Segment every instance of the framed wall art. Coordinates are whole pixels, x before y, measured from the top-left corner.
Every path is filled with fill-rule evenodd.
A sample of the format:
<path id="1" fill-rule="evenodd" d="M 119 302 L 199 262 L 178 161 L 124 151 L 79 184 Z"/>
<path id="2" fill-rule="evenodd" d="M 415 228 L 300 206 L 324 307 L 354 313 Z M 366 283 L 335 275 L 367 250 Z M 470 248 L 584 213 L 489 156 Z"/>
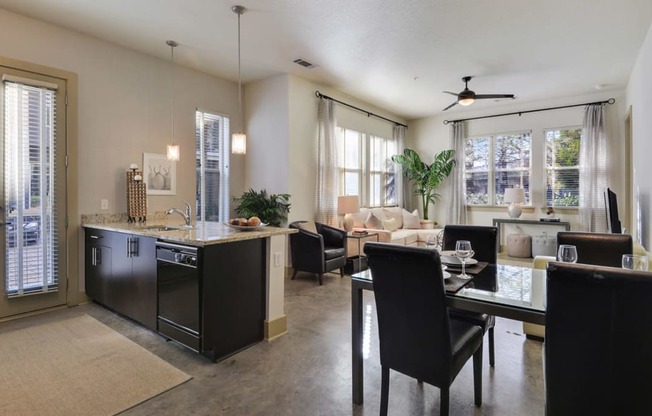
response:
<path id="1" fill-rule="evenodd" d="M 149 153 L 143 153 L 143 180 L 146 185 L 146 191 L 148 195 L 176 195 L 176 162 L 168 160 L 166 155 Z"/>

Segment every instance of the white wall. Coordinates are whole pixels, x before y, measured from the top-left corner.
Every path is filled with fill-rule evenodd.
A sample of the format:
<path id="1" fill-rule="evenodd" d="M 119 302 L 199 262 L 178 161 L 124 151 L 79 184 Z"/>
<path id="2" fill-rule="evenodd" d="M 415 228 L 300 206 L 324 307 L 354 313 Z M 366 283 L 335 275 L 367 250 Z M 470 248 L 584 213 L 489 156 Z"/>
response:
<path id="1" fill-rule="evenodd" d="M 631 74 L 627 88 L 627 109 L 631 105 L 633 126 L 633 155 L 634 175 L 633 179 L 635 194 L 637 188 L 639 193 L 640 217 L 635 217 L 634 224 L 638 219 L 642 225 L 641 242 L 649 250 L 652 243 L 652 179 L 652 164 L 649 159 L 652 153 L 652 27 L 651 26 Z"/>
<path id="2" fill-rule="evenodd" d="M 416 150 L 425 161 L 431 160 L 434 154 L 450 147 L 450 125 L 444 125 L 443 121 L 511 112 L 605 100 L 612 97 L 616 99 L 616 104 L 607 106 L 607 112 L 609 135 L 608 151 L 609 157 L 608 161 L 610 178 L 609 183 L 616 193 L 624 194 L 624 171 L 622 167 L 623 156 L 621 151 L 623 134 L 624 104 L 623 91 L 618 90 L 587 96 L 550 100 L 524 105 L 514 104 L 492 107 L 490 111 L 486 109 L 480 110 L 467 109 L 463 111 L 447 112 L 442 116 L 410 121 L 408 133 L 408 145 Z M 532 146 L 542 158 L 532 158 L 533 175 L 530 181 L 535 209 L 525 210 L 521 218 L 526 219 L 537 219 L 542 216 L 541 208 L 545 206 L 543 178 L 534 176 L 534 172 L 543 170 L 543 133 L 545 129 L 581 126 L 583 121 L 583 106 L 574 108 L 525 114 L 521 116 L 510 116 L 468 121 L 466 125 L 468 138 L 485 134 L 503 133 L 526 130 L 532 130 Z M 477 225 L 492 225 L 492 218 L 507 218 L 506 208 L 502 207 L 474 208 L 469 209 L 468 222 Z M 449 181 L 445 182 L 440 191 L 442 198 L 435 208 L 431 217 L 441 224 L 446 222 L 446 202 L 449 190 Z M 561 220 L 571 222 L 572 229 L 579 230 L 581 226 L 576 210 L 559 210 Z"/>
<path id="3" fill-rule="evenodd" d="M 142 166 L 143 152 L 164 154 L 171 135 L 171 81 L 174 74 L 175 94 L 175 141 L 180 145 L 181 159 L 177 167 L 177 196 L 149 196 L 148 211 L 154 211 L 182 205 L 181 200 L 193 201 L 195 193 L 195 120 L 194 113 L 196 108 L 215 111 L 232 117 L 232 125 L 239 125 L 237 84 L 176 65 L 173 73 L 170 62 L 139 53 L 75 32 L 0 9 L 0 39 L 0 55 L 10 58 L 71 71 L 78 74 L 78 156 L 73 162 L 78 164 L 79 213 L 126 212 L 126 197 L 125 172 L 132 161 Z M 244 186 L 244 161 L 234 157 L 231 166 L 232 178 L 231 189 L 233 194 L 240 195 Z M 109 198 L 109 211 L 100 211 L 100 198 Z M 175 57 L 185 47 L 181 44 L 176 50 Z M 169 50 L 162 37 L 161 48 Z"/>
<path id="4" fill-rule="evenodd" d="M 246 88 L 246 114 L 248 139 L 246 161 L 246 179 L 247 189 L 252 188 L 257 191 L 265 188 L 269 194 L 289 193 L 288 176 L 289 116 L 288 79 L 286 75 L 280 75 L 249 84 Z M 235 154 L 233 158 L 239 157 Z"/>
<path id="5" fill-rule="evenodd" d="M 286 192 L 291 195 L 291 209 L 288 220 L 291 221 L 315 218 L 315 208 L 317 161 L 317 138 L 318 124 L 317 115 L 318 99 L 314 94 L 318 89 L 321 93 L 399 122 L 404 120 L 379 108 L 330 88 L 293 75 L 286 74 L 247 85 L 247 106 L 248 130 L 251 135 L 250 146 L 260 146 L 260 154 L 258 149 L 251 149 L 251 157 L 247 155 L 247 186 L 257 190 L 264 187 L 277 193 Z M 392 124 L 340 105 L 336 105 L 336 115 L 339 125 L 385 137 L 392 137 Z"/>

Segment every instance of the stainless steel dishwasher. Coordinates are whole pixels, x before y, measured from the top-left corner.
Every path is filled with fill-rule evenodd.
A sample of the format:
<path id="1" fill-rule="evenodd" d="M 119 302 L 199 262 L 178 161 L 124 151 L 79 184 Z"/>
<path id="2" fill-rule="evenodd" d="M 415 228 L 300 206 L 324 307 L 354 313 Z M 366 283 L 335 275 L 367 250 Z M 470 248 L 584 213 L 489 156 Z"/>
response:
<path id="1" fill-rule="evenodd" d="M 200 271 L 198 267 L 198 247 L 184 246 L 160 241 L 156 243 L 158 303 L 157 327 L 159 333 L 184 345 L 197 352 L 201 351 L 200 280 Z"/>

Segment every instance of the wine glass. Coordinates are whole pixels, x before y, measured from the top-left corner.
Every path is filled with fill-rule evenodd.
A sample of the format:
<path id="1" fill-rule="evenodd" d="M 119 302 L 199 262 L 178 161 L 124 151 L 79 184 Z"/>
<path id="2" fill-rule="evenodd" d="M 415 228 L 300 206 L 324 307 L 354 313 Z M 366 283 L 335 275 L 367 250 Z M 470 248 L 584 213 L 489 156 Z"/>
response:
<path id="1" fill-rule="evenodd" d="M 471 258 L 475 254 L 471 246 L 471 242 L 467 240 L 458 240 L 456 243 L 456 256 L 459 258 L 462 265 L 462 273 L 457 277 L 464 279 L 469 279 L 472 277 L 465 273 L 465 266 L 467 259 Z"/>
<path id="2" fill-rule="evenodd" d="M 561 262 L 572 263 L 576 263 L 578 259 L 576 247 L 573 245 L 569 245 L 563 244 L 559 246 L 558 255 L 558 260 Z"/>
<path id="3" fill-rule="evenodd" d="M 647 256 L 630 254 L 624 254 L 622 257 L 622 268 L 626 269 L 648 271 L 648 260 Z"/>
<path id="4" fill-rule="evenodd" d="M 438 243 L 436 235 L 429 235 L 426 240 L 425 243 L 426 247 L 431 249 L 436 248 Z"/>

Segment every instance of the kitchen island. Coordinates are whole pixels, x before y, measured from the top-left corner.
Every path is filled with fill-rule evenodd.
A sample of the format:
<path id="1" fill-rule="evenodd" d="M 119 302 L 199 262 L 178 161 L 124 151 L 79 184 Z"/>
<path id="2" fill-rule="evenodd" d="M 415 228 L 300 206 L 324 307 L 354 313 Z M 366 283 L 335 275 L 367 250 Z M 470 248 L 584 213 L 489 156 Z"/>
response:
<path id="1" fill-rule="evenodd" d="M 287 332 L 287 319 L 284 313 L 284 280 L 287 236 L 296 230 L 272 227 L 264 227 L 251 231 L 237 231 L 222 223 L 200 222 L 195 227 L 171 226 L 164 224 L 116 222 L 100 222 L 95 218 L 84 222 L 85 232 L 86 292 L 91 299 L 199 352 L 218 360 L 263 339 L 272 339 Z M 194 287 L 178 287 L 167 280 L 171 269 L 181 274 L 194 267 L 198 276 Z M 167 261 L 160 254 L 165 250 L 172 250 L 172 261 Z M 172 323 L 176 319 L 183 323 L 178 325 Z M 192 320 L 193 308 L 198 311 Z"/>

